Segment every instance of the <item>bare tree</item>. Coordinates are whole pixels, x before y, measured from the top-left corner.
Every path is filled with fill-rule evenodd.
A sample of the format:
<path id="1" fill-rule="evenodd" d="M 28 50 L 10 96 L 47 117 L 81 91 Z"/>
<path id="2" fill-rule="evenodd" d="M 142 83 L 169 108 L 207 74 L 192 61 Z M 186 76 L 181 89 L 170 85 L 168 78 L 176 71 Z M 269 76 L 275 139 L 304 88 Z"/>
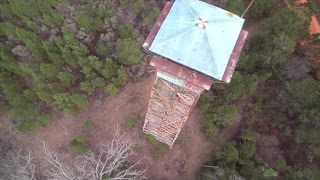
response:
<path id="1" fill-rule="evenodd" d="M 128 136 L 124 135 L 120 135 L 120 133 L 117 129 L 114 138 L 109 142 L 101 145 L 98 153 L 91 152 L 87 154 L 77 157 L 73 163 L 69 164 L 63 161 L 63 158 L 59 157 L 59 155 L 55 153 L 45 144 L 43 145 L 44 153 L 43 158 L 51 165 L 47 167 L 46 176 L 50 179 L 82 180 L 97 180 L 108 179 L 112 180 L 125 179 L 145 179 L 144 175 L 147 169 L 142 170 L 138 170 L 137 166 L 140 164 L 141 160 L 133 164 L 128 161 L 128 158 L 133 155 L 132 148 L 134 144 L 132 140 Z"/>
<path id="2" fill-rule="evenodd" d="M 21 150 L 18 151 L 9 155 L 4 161 L 3 166 L 6 170 L 12 179 L 27 180 L 35 180 L 35 167 L 36 167 L 33 161 L 33 159 L 31 155 L 31 151 L 28 152 L 30 153 L 24 154 L 23 154 Z"/>
<path id="3" fill-rule="evenodd" d="M 21 150 L 7 157 L 5 162 L 3 163 L 7 173 L 11 179 L 26 180 L 46 179 L 63 180 L 98 180 L 107 179 L 111 180 L 136 179 L 145 179 L 146 168 L 140 171 L 138 167 L 141 162 L 141 159 L 135 163 L 130 163 L 129 159 L 133 154 L 132 148 L 135 143 L 126 135 L 121 135 L 119 130 L 116 130 L 115 135 L 112 140 L 99 146 L 99 150 L 97 153 L 91 152 L 87 154 L 80 155 L 72 159 L 67 159 L 60 154 L 55 152 L 45 143 L 43 143 L 43 154 L 37 158 L 38 166 L 36 166 L 31 155 L 31 150 L 29 153 L 23 154 Z"/>

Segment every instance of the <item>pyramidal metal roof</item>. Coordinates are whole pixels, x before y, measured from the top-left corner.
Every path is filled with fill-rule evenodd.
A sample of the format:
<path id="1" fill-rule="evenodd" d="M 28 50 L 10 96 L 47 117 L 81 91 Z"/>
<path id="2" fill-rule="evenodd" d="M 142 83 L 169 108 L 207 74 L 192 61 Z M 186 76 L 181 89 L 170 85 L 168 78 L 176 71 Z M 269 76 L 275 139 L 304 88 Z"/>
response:
<path id="1" fill-rule="evenodd" d="M 161 26 L 149 49 L 151 51 L 178 63 L 205 74 L 218 80 L 222 80 L 231 55 L 243 26 L 244 20 L 238 16 L 232 13 L 204 2 L 197 0 L 175 0 L 171 8 Z"/>

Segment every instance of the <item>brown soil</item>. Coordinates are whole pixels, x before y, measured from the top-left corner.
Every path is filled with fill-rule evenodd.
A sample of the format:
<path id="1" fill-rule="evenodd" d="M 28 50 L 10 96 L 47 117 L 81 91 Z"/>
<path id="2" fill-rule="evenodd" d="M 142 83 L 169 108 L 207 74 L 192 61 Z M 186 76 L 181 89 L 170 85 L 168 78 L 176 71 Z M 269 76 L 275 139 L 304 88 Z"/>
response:
<path id="1" fill-rule="evenodd" d="M 61 153 L 67 157 L 71 157 L 74 153 L 69 144 L 72 139 L 81 134 L 85 134 L 89 136 L 90 140 L 90 145 L 92 149 L 111 138 L 115 128 L 120 127 L 122 133 L 130 135 L 138 144 L 138 148 L 136 148 L 136 159 L 143 158 L 143 166 L 148 167 L 147 178 L 155 180 L 163 180 L 196 179 L 198 170 L 203 163 L 209 161 L 216 146 L 220 145 L 237 133 L 240 121 L 238 120 L 232 125 L 224 130 L 216 139 L 215 142 L 208 142 L 200 131 L 200 121 L 203 115 L 199 109 L 195 108 L 191 116 L 187 121 L 181 133 L 184 135 L 185 139 L 175 144 L 172 149 L 164 153 L 159 152 L 160 143 L 153 143 L 147 140 L 146 136 L 142 132 L 143 122 L 143 118 L 146 112 L 150 93 L 154 81 L 155 75 L 153 75 L 137 83 L 130 83 L 122 89 L 118 96 L 112 97 L 105 97 L 104 93 L 98 92 L 89 100 L 90 104 L 89 108 L 80 112 L 75 117 L 65 114 L 60 117 L 55 117 L 55 120 L 46 127 L 44 127 L 35 132 L 26 134 L 17 132 L 12 127 L 8 121 L 6 129 L 11 128 L 10 132 L 16 139 L 14 143 L 19 147 L 28 150 L 32 150 L 33 154 L 36 156 L 41 154 L 42 141 L 47 142 L 50 147 L 57 152 Z M 128 119 L 137 117 L 138 113 L 142 117 L 133 129 L 125 126 Z M 94 122 L 95 127 L 91 129 L 85 127 L 84 124 L 89 119 Z"/>

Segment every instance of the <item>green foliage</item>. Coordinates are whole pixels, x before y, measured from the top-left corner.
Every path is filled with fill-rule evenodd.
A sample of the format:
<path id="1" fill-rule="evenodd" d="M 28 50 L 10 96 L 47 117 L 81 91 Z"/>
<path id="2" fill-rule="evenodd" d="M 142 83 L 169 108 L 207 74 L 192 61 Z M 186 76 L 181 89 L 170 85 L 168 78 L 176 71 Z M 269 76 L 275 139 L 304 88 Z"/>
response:
<path id="1" fill-rule="evenodd" d="M 288 109 L 293 111 L 295 112 L 306 113 L 305 115 L 310 118 L 312 117 L 312 114 L 307 113 L 306 111 L 311 112 L 314 110 L 315 113 L 320 107 L 318 101 L 320 97 L 319 90 L 320 92 L 320 83 L 316 80 L 309 78 L 307 78 L 300 82 L 287 82 L 285 86 L 285 90 L 283 91 L 282 92 L 281 96 L 283 99 L 285 105 L 287 102 Z M 311 119 L 309 119 L 309 122 L 311 122 Z M 317 124 L 320 126 L 320 123 Z"/>
<path id="2" fill-rule="evenodd" d="M 289 172 L 287 176 L 288 179 L 300 180 L 300 179 L 317 180 L 319 178 L 320 172 L 318 167 L 314 165 L 313 166 L 307 167 L 302 169 L 302 168 L 298 170 L 293 170 Z"/>
<path id="3" fill-rule="evenodd" d="M 87 32 L 96 31 L 102 31 L 104 28 L 104 24 L 103 19 L 109 16 L 109 14 L 106 10 L 105 6 L 101 4 L 99 5 L 97 9 L 95 8 L 93 4 L 89 3 L 86 7 L 85 11 L 76 11 L 75 14 L 75 20 L 79 26 L 84 28 Z"/>
<path id="4" fill-rule="evenodd" d="M 55 79 L 58 73 L 58 72 L 57 68 L 54 65 L 50 64 L 40 64 L 40 70 L 42 75 L 46 78 L 51 79 Z"/>
<path id="5" fill-rule="evenodd" d="M 35 91 L 33 90 L 27 89 L 23 91 L 23 93 L 27 100 L 33 103 L 37 101 L 38 99 L 38 97 Z"/>
<path id="6" fill-rule="evenodd" d="M 94 92 L 95 88 L 93 87 L 89 81 L 84 81 L 80 83 L 80 89 L 85 92 L 89 94 L 87 95 L 90 95 Z"/>
<path id="7" fill-rule="evenodd" d="M 256 137 L 257 139 L 256 135 L 257 136 L 255 132 L 251 130 L 247 129 L 248 130 L 244 130 L 241 135 L 241 137 L 244 141 L 255 142 L 256 142 Z"/>
<path id="8" fill-rule="evenodd" d="M 106 5 L 100 4 L 99 3 L 97 10 L 98 8 L 97 16 L 103 19 L 105 19 L 111 16 L 111 14 L 105 6 Z"/>
<path id="9" fill-rule="evenodd" d="M 209 121 L 205 121 L 203 125 L 203 131 L 207 138 L 211 140 L 213 140 L 218 132 L 219 130 L 215 124 Z"/>
<path id="10" fill-rule="evenodd" d="M 118 86 L 126 84 L 128 80 L 128 76 L 126 72 L 124 72 L 126 71 L 122 69 L 118 69 L 116 78 L 113 78 L 112 81 L 116 86 Z"/>
<path id="11" fill-rule="evenodd" d="M 233 13 L 239 15 L 237 16 L 241 16 L 244 13 L 245 9 L 245 5 L 243 1 L 244 0 L 231 0 L 233 1 L 228 1 L 227 6 L 227 10 Z"/>
<path id="12" fill-rule="evenodd" d="M 131 24 L 129 23 L 125 23 L 121 25 L 120 25 L 117 30 L 117 35 L 122 39 L 135 39 L 139 36 L 134 32 L 134 30 Z"/>
<path id="13" fill-rule="evenodd" d="M 111 49 L 112 50 L 109 44 L 109 43 L 102 41 L 97 41 L 96 48 L 96 53 L 99 57 L 104 58 L 108 57 L 111 53 Z"/>
<path id="14" fill-rule="evenodd" d="M 270 13 L 272 9 L 275 2 L 272 0 L 255 0 L 255 1 L 250 9 L 251 10 L 247 13 L 252 17 L 254 17 L 265 16 L 270 15 Z"/>
<path id="15" fill-rule="evenodd" d="M 137 14 L 141 13 L 144 9 L 145 7 L 144 0 L 136 0 L 134 1 L 133 1 L 131 6 L 130 6 L 132 10 L 135 14 Z"/>
<path id="16" fill-rule="evenodd" d="M 31 31 L 35 33 L 39 33 L 41 30 L 40 26 L 36 23 L 32 21 L 30 21 L 30 20 L 26 22 L 27 26 Z"/>
<path id="17" fill-rule="evenodd" d="M 70 142 L 71 147 L 77 152 L 80 153 L 86 153 L 90 152 L 90 148 L 89 150 L 88 145 L 89 138 L 85 135 L 80 135 L 76 137 Z"/>
<path id="18" fill-rule="evenodd" d="M 144 25 L 146 29 L 148 29 L 152 28 L 155 23 L 161 12 L 159 8 L 158 7 L 154 7 L 152 10 L 146 11 L 146 14 L 142 16 L 143 18 L 143 23 L 142 21 L 143 27 Z"/>
<path id="19" fill-rule="evenodd" d="M 266 177 L 277 177 L 278 176 L 278 172 L 273 169 L 269 167 L 270 168 L 262 167 L 263 176 Z"/>
<path id="20" fill-rule="evenodd" d="M 118 89 L 114 84 L 110 84 L 106 87 L 106 91 L 109 95 L 114 96 L 118 94 Z"/>
<path id="21" fill-rule="evenodd" d="M 68 72 L 58 72 L 57 77 L 58 79 L 64 83 L 66 84 L 64 85 L 70 86 L 74 84 L 75 82 L 75 76 L 72 74 Z"/>
<path id="22" fill-rule="evenodd" d="M 75 115 L 76 113 L 76 109 L 75 105 L 77 105 L 81 107 L 84 107 L 86 104 L 87 103 L 82 101 L 84 101 L 84 98 L 80 95 L 78 96 L 82 98 L 79 100 L 75 100 L 76 95 L 75 97 L 74 95 L 70 96 L 70 94 L 66 93 L 55 93 L 53 96 L 55 106 L 56 105 L 61 109 L 67 112 L 72 115 Z"/>
<path id="23" fill-rule="evenodd" d="M 301 34 L 306 30 L 305 25 L 306 19 L 303 13 L 295 8 L 286 9 L 279 11 L 269 18 L 262 22 L 259 28 L 256 36 L 253 37 L 250 49 L 250 55 L 246 58 L 251 61 L 245 64 L 250 67 L 246 68 L 256 72 L 263 68 L 264 72 L 272 69 L 276 67 L 280 64 L 286 63 L 290 55 L 294 52 L 296 44 L 297 38 Z M 287 26 L 283 26 L 283 24 L 287 24 Z"/>
<path id="24" fill-rule="evenodd" d="M 117 74 L 117 68 L 113 63 L 111 59 L 107 58 L 106 57 L 106 61 L 104 63 L 104 67 L 101 71 L 102 76 L 107 79 L 109 79 Z"/>
<path id="25" fill-rule="evenodd" d="M 40 114 L 37 118 L 37 124 L 42 125 L 42 126 L 46 125 L 51 121 L 51 117 L 49 115 L 45 114 Z"/>
<path id="26" fill-rule="evenodd" d="M 218 93 L 221 93 L 221 101 L 225 101 L 229 102 L 237 100 L 242 98 L 246 96 L 250 96 L 255 92 L 258 82 L 258 77 L 255 75 L 240 75 L 240 73 L 236 72 L 235 72 L 232 79 L 231 83 L 228 85 L 221 84 L 217 84 L 216 88 L 218 91 Z"/>
<path id="27" fill-rule="evenodd" d="M 87 96 L 82 94 L 72 94 L 70 97 L 71 102 L 78 106 L 82 108 L 87 108 L 89 104 L 88 103 Z"/>
<path id="28" fill-rule="evenodd" d="M 127 6 L 128 4 L 129 6 L 130 0 L 119 0 L 120 6 L 121 8 L 122 6 L 122 8 Z"/>
<path id="29" fill-rule="evenodd" d="M 116 50 L 117 60 L 119 63 L 127 65 L 136 64 L 140 62 L 143 56 L 141 49 L 136 40 L 128 39 L 119 39 L 117 42 L 116 47 L 117 45 Z"/>
<path id="30" fill-rule="evenodd" d="M 90 95 L 98 88 L 106 88 L 109 94 L 114 95 L 118 93 L 118 86 L 124 85 L 128 80 L 128 74 L 118 65 L 120 61 L 127 65 L 138 63 L 142 57 L 140 46 L 136 41 L 137 35 L 135 30 L 129 23 L 120 25 L 116 31 L 123 40 L 117 45 L 113 40 L 106 43 L 98 41 L 95 49 L 93 44 L 83 44 L 76 36 L 75 32 L 70 28 L 62 25 L 65 18 L 57 9 L 57 4 L 63 2 L 59 0 L 4 0 L 0 5 L 1 16 L 0 29 L 0 35 L 7 43 L 0 45 L 0 109 L 8 112 L 17 120 L 17 128 L 23 132 L 35 130 L 39 127 L 47 124 L 50 120 L 49 116 L 40 112 L 48 112 L 59 109 L 75 115 L 77 108 L 84 108 L 88 106 L 87 95 L 80 94 L 84 92 Z M 85 28 L 86 33 L 103 33 L 105 21 L 112 16 L 118 17 L 112 13 L 116 11 L 110 8 L 112 3 L 104 2 L 84 1 L 71 18 L 80 26 Z M 11 52 L 11 48 L 19 44 L 24 46 L 32 51 L 32 56 L 25 59 L 14 57 Z M 144 0 L 128 1 L 128 9 L 140 14 L 144 8 Z M 101 60 L 110 56 L 114 51 L 118 57 L 119 61 L 109 59 Z M 49 36 L 50 29 L 58 29 L 56 36 Z M 64 5 L 68 5 L 68 1 L 63 1 Z M 44 26 L 49 29 L 43 31 Z M 93 56 L 95 52 L 99 57 Z"/>
<path id="31" fill-rule="evenodd" d="M 128 119 L 126 123 L 126 127 L 129 128 L 134 128 L 136 124 L 136 121 L 133 119 Z"/>
<path id="32" fill-rule="evenodd" d="M 188 136 L 180 132 L 177 138 L 176 139 L 176 143 L 181 143 L 187 140 L 188 137 L 186 137 Z"/>
<path id="33" fill-rule="evenodd" d="M 237 107 L 234 105 L 224 105 L 217 107 L 209 112 L 206 118 L 206 120 L 211 122 L 215 124 L 216 125 L 229 125 L 235 120 L 238 118 L 238 114 Z"/>
<path id="34" fill-rule="evenodd" d="M 0 35 L 7 35 L 5 36 L 15 35 L 15 30 L 16 26 L 9 22 L 0 22 Z"/>
<path id="35" fill-rule="evenodd" d="M 49 14 L 45 14 L 43 15 L 44 23 L 52 28 L 53 28 L 57 27 L 61 25 L 63 20 L 61 15 L 60 15 L 56 12 L 52 12 Z"/>
<path id="36" fill-rule="evenodd" d="M 243 143 L 239 145 L 239 160 L 240 158 L 239 162 L 240 164 L 244 164 L 251 158 L 256 154 L 256 149 L 255 142 L 249 141 L 244 141 Z"/>
<path id="37" fill-rule="evenodd" d="M 94 128 L 95 126 L 94 122 L 91 120 L 87 120 L 86 122 L 85 120 L 84 126 L 85 128 L 90 129 Z"/>
<path id="38" fill-rule="evenodd" d="M 51 103 L 53 100 L 52 95 L 51 97 L 50 93 L 43 91 L 37 91 L 36 93 L 40 100 L 48 103 Z"/>
<path id="39" fill-rule="evenodd" d="M 153 135 L 147 134 L 146 133 L 146 137 L 149 142 L 153 143 L 157 142 L 157 140 Z"/>
<path id="40" fill-rule="evenodd" d="M 141 120 L 141 118 L 140 114 L 136 114 L 138 115 L 134 118 L 132 118 L 128 119 L 126 123 L 126 127 L 130 128 L 134 128 L 135 127 L 137 122 L 140 120 Z"/>
<path id="41" fill-rule="evenodd" d="M 92 79 L 92 83 L 94 87 L 100 88 L 104 88 L 106 86 L 106 82 L 104 78 L 98 77 L 96 77 L 93 81 Z"/>
<path id="42" fill-rule="evenodd" d="M 306 18 L 302 12 L 294 8 L 290 8 L 292 9 L 285 9 L 276 13 L 276 14 L 271 17 L 262 23 L 260 29 L 262 33 L 269 34 L 269 35 L 281 33 L 281 32 L 290 38 L 294 39 L 298 37 L 299 31 L 302 30 L 304 24 L 306 20 Z M 282 26 L 285 22 L 288 26 Z"/>
<path id="43" fill-rule="evenodd" d="M 158 154 L 163 154 L 169 152 L 170 148 L 167 144 L 161 143 L 161 144 L 158 151 L 160 153 Z"/>
<path id="44" fill-rule="evenodd" d="M 136 75 L 133 75 L 132 77 L 132 81 L 135 82 L 139 82 L 140 81 L 140 77 Z"/>
<path id="45" fill-rule="evenodd" d="M 229 165 L 230 166 L 234 166 L 239 159 L 239 153 L 237 149 L 234 145 L 233 143 L 227 143 L 220 149 L 216 151 L 215 156 L 217 160 L 219 160 L 220 163 Z"/>
<path id="46" fill-rule="evenodd" d="M 33 32 L 25 30 L 25 29 L 20 28 L 16 28 L 15 31 L 17 38 L 23 42 L 26 46 L 27 47 L 32 50 L 34 56 L 39 59 L 46 59 L 47 56 L 45 51 L 42 47 L 42 45 L 40 41 L 39 42 L 37 36 Z"/>

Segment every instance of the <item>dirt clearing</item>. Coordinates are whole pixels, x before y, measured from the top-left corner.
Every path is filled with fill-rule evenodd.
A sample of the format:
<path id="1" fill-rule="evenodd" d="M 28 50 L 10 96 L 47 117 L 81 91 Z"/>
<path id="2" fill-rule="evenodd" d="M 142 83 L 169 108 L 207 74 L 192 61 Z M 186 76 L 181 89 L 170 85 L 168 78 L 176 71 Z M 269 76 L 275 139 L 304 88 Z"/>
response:
<path id="1" fill-rule="evenodd" d="M 74 153 L 70 146 L 70 142 L 77 136 L 83 134 L 87 135 L 90 140 L 90 146 L 93 150 L 100 144 L 112 138 L 113 134 L 115 128 L 120 127 L 122 133 L 126 133 L 132 137 L 138 144 L 135 150 L 137 156 L 133 159 L 138 159 L 143 158 L 143 166 L 148 167 L 147 178 L 155 180 L 177 180 L 181 179 L 186 180 L 191 180 L 196 179 L 197 173 L 201 165 L 211 159 L 214 147 L 222 144 L 226 136 L 229 140 L 239 127 L 239 120 L 232 125 L 224 130 L 228 133 L 222 132 L 214 142 L 207 141 L 200 130 L 200 121 L 204 115 L 199 109 L 195 108 L 181 132 L 182 136 L 174 145 L 172 150 L 162 150 L 163 144 L 156 142 L 151 142 L 142 131 L 144 117 L 146 113 L 151 89 L 155 78 L 155 74 L 153 74 L 137 83 L 130 83 L 122 89 L 118 96 L 111 97 L 107 96 L 102 92 L 98 92 L 89 100 L 90 104 L 89 108 L 81 111 L 74 117 L 66 114 L 55 117 L 55 120 L 47 126 L 42 128 L 35 132 L 25 134 L 16 132 L 9 122 L 1 124 L 2 128 L 6 125 L 5 130 L 10 128 L 11 136 L 16 138 L 12 141 L 17 146 L 26 150 L 32 150 L 34 155 L 39 155 L 42 147 L 41 141 L 46 141 L 51 148 L 67 157 L 72 157 Z M 135 127 L 129 128 L 127 124 L 127 120 L 140 117 L 136 122 Z M 94 128 L 88 128 L 84 125 L 89 119 L 94 123 Z M 10 119 L 8 118 L 2 117 L 2 119 Z"/>

